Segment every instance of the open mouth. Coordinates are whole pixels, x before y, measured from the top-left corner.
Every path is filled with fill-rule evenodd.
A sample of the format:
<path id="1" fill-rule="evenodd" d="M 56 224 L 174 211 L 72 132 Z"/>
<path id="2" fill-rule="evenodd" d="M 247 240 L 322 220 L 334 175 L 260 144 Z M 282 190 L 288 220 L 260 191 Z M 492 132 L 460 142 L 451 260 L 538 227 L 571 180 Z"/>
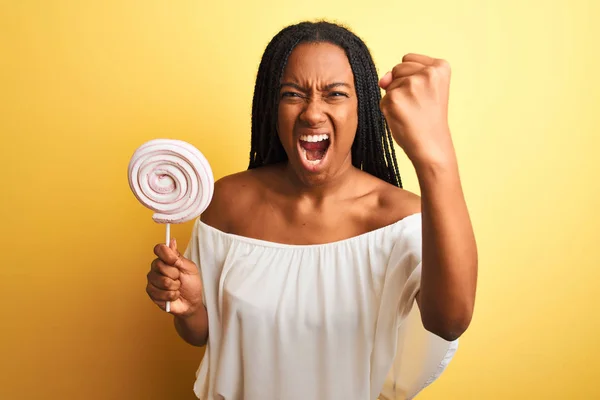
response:
<path id="1" fill-rule="evenodd" d="M 300 144 L 301 152 L 305 160 L 310 165 L 316 165 L 320 163 L 324 158 L 326 154 L 329 147 L 330 143 L 329 135 L 325 134 L 319 135 L 302 135 L 300 138 Z"/>

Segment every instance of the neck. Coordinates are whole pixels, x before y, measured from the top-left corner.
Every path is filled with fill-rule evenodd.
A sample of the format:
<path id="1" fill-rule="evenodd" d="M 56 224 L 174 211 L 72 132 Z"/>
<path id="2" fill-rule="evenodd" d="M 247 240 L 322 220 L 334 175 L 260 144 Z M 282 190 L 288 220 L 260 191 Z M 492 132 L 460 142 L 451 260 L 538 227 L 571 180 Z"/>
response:
<path id="1" fill-rule="evenodd" d="M 350 186 L 359 171 L 349 161 L 333 173 L 316 176 L 306 175 L 300 174 L 291 166 L 289 162 L 284 165 L 284 174 L 290 184 L 290 192 L 294 195 L 319 205 L 330 198 L 343 196 L 346 191 Z"/>

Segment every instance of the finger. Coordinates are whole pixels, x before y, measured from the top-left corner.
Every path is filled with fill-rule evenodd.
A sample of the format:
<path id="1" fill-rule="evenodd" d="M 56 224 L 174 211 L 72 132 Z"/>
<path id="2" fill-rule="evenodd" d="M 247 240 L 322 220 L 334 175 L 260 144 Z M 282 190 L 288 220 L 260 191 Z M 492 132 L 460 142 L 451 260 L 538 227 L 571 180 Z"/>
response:
<path id="1" fill-rule="evenodd" d="M 161 275 L 151 270 L 147 275 L 147 279 L 149 283 L 158 288 L 162 290 L 178 290 L 181 285 L 181 281 L 179 280 L 172 279 L 163 275 Z"/>
<path id="2" fill-rule="evenodd" d="M 379 85 L 382 89 L 386 90 L 388 85 L 392 82 L 393 79 L 391 70 L 390 72 L 389 70 L 379 81 Z"/>
<path id="3" fill-rule="evenodd" d="M 163 290 L 155 286 L 151 283 L 147 283 L 146 291 L 150 298 L 155 302 L 160 301 L 164 302 L 169 301 L 174 301 L 180 298 L 180 294 L 178 290 Z"/>
<path id="4" fill-rule="evenodd" d="M 151 264 L 151 271 L 154 271 L 161 275 L 168 277 L 175 280 L 179 279 L 180 275 L 180 271 L 177 267 L 169 265 L 157 258 Z"/>
<path id="5" fill-rule="evenodd" d="M 175 238 L 172 238 L 170 242 L 169 247 L 174 253 L 179 259 L 181 256 L 181 255 L 178 249 L 177 242 Z"/>
<path id="6" fill-rule="evenodd" d="M 431 66 L 435 65 L 437 59 L 424 55 L 412 53 L 409 53 L 404 56 L 402 60 L 404 62 L 414 62 L 422 64 L 427 66 Z"/>
<path id="7" fill-rule="evenodd" d="M 386 94 L 395 89 L 399 87 L 404 86 L 407 80 L 411 78 L 407 77 L 402 77 L 404 78 L 399 78 L 394 80 L 385 88 Z"/>
<path id="8" fill-rule="evenodd" d="M 448 62 L 443 59 L 433 58 L 428 56 L 417 54 L 411 54 L 404 55 L 403 62 L 417 62 L 425 65 L 428 67 L 433 67 L 446 73 L 450 75 L 450 66 Z"/>
<path id="9" fill-rule="evenodd" d="M 180 266 L 181 262 L 180 256 L 170 248 L 165 245 L 166 244 L 157 244 L 154 248 L 154 254 L 158 257 L 164 262 L 169 265 L 174 266 Z"/>
<path id="10" fill-rule="evenodd" d="M 403 62 L 395 66 L 392 71 L 393 80 L 413 75 L 425 69 L 427 65 L 417 62 L 407 61 L 408 62 Z"/>

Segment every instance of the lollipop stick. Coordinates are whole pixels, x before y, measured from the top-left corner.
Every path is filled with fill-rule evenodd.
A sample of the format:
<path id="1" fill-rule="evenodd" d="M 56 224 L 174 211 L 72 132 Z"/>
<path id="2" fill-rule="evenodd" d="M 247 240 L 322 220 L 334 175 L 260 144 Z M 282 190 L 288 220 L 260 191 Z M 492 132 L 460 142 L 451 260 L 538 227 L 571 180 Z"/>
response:
<path id="1" fill-rule="evenodd" d="M 168 222 L 166 225 L 166 245 L 169 246 L 170 246 L 170 225 Z M 170 311 L 170 301 L 167 301 L 166 304 L 166 312 L 169 313 Z"/>
<path id="2" fill-rule="evenodd" d="M 166 225 L 166 244 L 169 248 L 170 246 L 170 225 L 168 222 Z"/>

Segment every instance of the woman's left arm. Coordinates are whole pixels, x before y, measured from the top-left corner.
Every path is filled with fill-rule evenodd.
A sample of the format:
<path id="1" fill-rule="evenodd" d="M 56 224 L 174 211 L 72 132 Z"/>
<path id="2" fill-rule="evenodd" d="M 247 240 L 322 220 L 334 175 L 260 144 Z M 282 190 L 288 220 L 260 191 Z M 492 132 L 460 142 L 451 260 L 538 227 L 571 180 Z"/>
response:
<path id="1" fill-rule="evenodd" d="M 421 284 L 417 299 L 425 328 L 447 340 L 453 340 L 459 337 L 469 326 L 473 312 L 475 298 L 478 264 L 476 243 L 470 219 L 463 195 L 456 162 L 448 161 L 443 163 L 423 165 L 416 168 L 421 191 L 422 229 L 422 261 Z"/>
<path id="2" fill-rule="evenodd" d="M 444 61 L 421 55 L 409 54 L 390 72 L 381 79 L 380 85 L 386 92 L 380 104 L 395 140 L 403 149 L 414 165 L 421 191 L 422 235 L 422 263 L 421 284 L 417 299 L 424 328 L 449 341 L 457 339 L 469 326 L 473 313 L 476 289 L 478 264 L 477 247 L 460 180 L 457 160 L 451 138 L 447 115 L 450 77 L 450 66 Z"/>

